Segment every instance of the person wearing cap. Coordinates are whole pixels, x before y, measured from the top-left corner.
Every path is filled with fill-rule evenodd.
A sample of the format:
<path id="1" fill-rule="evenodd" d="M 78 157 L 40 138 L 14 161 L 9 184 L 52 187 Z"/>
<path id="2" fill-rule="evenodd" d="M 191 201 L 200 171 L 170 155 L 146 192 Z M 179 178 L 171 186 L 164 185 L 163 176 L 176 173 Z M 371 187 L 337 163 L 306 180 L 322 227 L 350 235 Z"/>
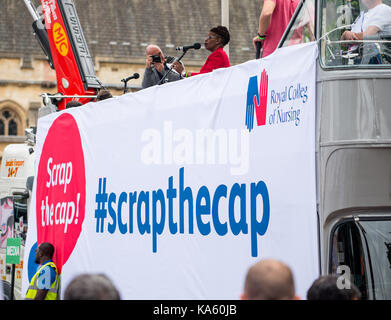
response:
<path id="1" fill-rule="evenodd" d="M 230 35 L 228 29 L 223 26 L 218 26 L 213 28 L 209 31 L 208 35 L 205 39 L 204 45 L 207 50 L 211 52 L 201 69 L 199 73 L 193 72 L 186 72 L 183 76 L 187 77 L 211 72 L 216 69 L 230 67 L 230 62 L 227 54 L 223 49 L 225 45 L 229 43 L 230 39 Z"/>

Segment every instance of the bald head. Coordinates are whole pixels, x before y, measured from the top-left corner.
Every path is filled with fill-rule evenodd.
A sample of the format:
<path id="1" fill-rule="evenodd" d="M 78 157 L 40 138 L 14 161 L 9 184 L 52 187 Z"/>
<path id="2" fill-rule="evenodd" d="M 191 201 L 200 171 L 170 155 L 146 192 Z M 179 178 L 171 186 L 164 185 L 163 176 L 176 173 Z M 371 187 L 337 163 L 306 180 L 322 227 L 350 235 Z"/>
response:
<path id="1" fill-rule="evenodd" d="M 148 45 L 146 48 L 146 55 L 163 55 L 162 52 L 162 50 L 156 45 Z"/>
<path id="2" fill-rule="evenodd" d="M 293 275 L 289 267 L 280 261 L 269 259 L 265 259 L 257 263 L 250 268 L 247 274 L 245 282 L 243 297 L 250 300 L 289 300 L 295 298 L 295 289 Z"/>

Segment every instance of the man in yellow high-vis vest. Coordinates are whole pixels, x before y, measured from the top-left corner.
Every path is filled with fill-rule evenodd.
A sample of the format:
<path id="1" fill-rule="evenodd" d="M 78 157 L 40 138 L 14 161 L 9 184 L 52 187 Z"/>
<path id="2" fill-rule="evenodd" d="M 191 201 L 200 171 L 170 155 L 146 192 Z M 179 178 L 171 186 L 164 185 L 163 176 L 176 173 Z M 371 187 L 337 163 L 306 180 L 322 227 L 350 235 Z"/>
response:
<path id="1" fill-rule="evenodd" d="M 46 242 L 39 245 L 38 249 L 36 250 L 35 263 L 39 264 L 38 270 L 32 278 L 28 289 L 26 295 L 25 299 L 30 300 L 55 300 L 59 299 L 59 277 L 56 265 L 54 264 L 52 260 L 54 253 L 54 248 L 52 244 Z"/>

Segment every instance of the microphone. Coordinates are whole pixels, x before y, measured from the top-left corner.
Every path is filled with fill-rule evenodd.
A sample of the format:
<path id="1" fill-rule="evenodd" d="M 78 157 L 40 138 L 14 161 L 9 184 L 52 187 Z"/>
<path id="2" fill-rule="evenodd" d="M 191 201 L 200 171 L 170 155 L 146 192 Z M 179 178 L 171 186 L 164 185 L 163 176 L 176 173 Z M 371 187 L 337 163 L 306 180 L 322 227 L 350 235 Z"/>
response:
<path id="1" fill-rule="evenodd" d="M 189 46 L 177 47 L 176 50 L 179 51 L 186 51 L 190 49 L 194 49 L 197 50 L 201 48 L 201 44 L 199 43 L 194 43 L 194 44 Z"/>
<path id="2" fill-rule="evenodd" d="M 137 79 L 141 76 L 137 73 L 134 73 L 133 75 L 125 79 L 120 80 L 123 82 L 127 82 L 132 79 Z"/>

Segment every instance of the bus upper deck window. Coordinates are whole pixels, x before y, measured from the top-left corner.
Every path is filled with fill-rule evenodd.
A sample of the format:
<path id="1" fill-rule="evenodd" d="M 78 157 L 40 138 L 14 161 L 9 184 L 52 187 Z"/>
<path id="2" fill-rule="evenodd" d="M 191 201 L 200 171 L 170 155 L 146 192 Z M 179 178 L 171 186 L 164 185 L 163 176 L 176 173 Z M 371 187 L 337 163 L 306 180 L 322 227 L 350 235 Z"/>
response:
<path id="1" fill-rule="evenodd" d="M 288 46 L 315 41 L 315 5 L 314 0 L 306 0 L 302 6 L 297 9 L 301 11 L 299 11 L 290 29 L 282 45 L 282 47 Z"/>
<path id="2" fill-rule="evenodd" d="M 364 0 L 360 1 L 354 0 L 323 0 L 320 15 L 321 34 L 320 37 L 320 54 L 321 62 L 324 67 L 341 67 L 345 68 L 366 67 L 391 67 L 391 0 Z"/>

